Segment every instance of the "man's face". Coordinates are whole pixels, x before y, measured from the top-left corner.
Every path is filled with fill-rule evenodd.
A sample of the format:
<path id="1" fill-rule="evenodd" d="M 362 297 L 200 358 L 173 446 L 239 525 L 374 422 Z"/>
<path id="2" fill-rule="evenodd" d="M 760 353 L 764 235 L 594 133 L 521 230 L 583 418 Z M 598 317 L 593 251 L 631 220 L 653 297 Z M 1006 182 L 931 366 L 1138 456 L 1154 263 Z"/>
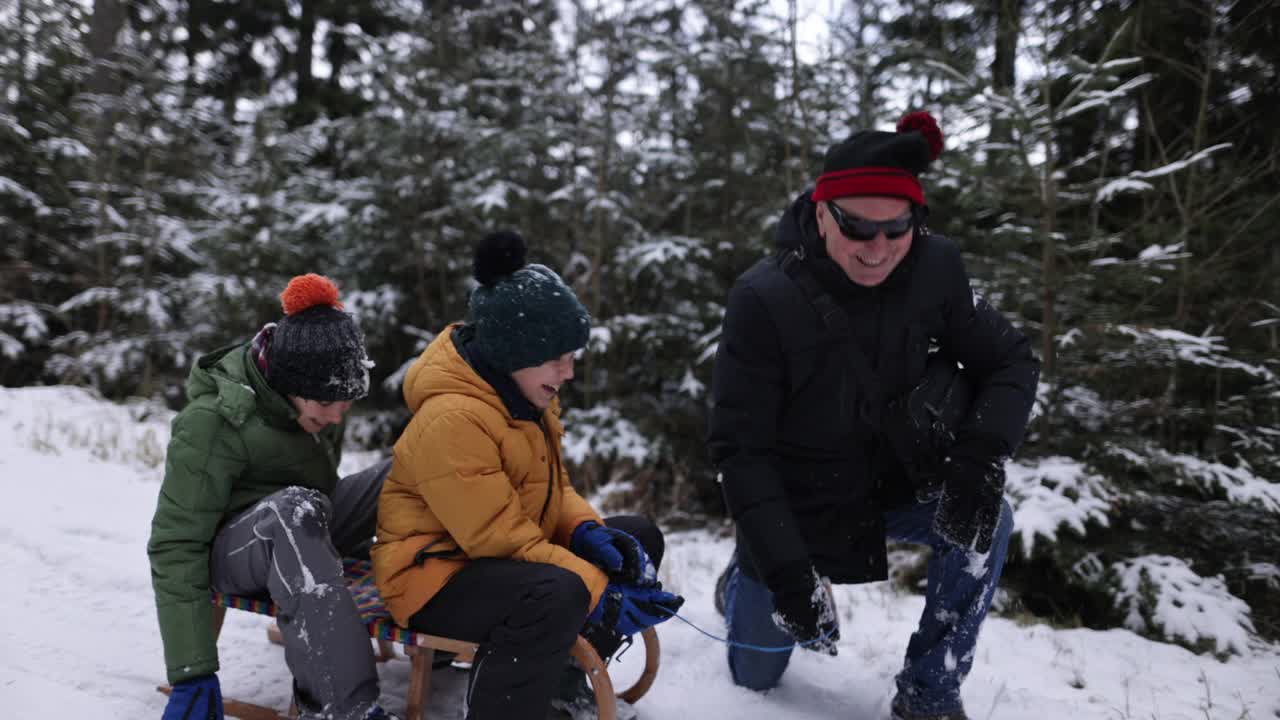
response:
<path id="1" fill-rule="evenodd" d="M 512 375 L 523 395 L 538 409 L 545 410 L 557 395 L 562 385 L 574 377 L 574 353 L 570 352 L 536 366 L 515 370 Z"/>
<path id="2" fill-rule="evenodd" d="M 834 203 L 848 220 L 886 221 L 901 217 L 912 209 L 910 202 L 903 198 L 872 196 L 850 196 L 817 203 L 817 219 L 819 232 L 825 243 L 825 248 L 830 258 L 840 266 L 851 281 L 862 286 L 873 287 L 882 283 L 906 256 L 913 242 L 914 228 L 892 240 L 881 230 L 868 240 L 850 240 L 841 230 L 827 203 Z"/>
<path id="3" fill-rule="evenodd" d="M 353 404 L 352 401 L 317 401 L 305 399 L 295 396 L 289 396 L 290 401 L 298 413 L 298 423 L 305 432 L 312 433 L 317 433 L 329 425 L 340 423 Z"/>

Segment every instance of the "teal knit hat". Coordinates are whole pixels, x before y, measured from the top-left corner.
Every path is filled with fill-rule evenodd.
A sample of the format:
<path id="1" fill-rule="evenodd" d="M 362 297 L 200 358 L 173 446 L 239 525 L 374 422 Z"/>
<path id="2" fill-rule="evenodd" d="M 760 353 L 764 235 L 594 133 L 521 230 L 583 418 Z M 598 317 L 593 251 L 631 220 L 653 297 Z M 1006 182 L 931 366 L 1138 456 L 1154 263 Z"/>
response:
<path id="1" fill-rule="evenodd" d="M 526 264 L 527 245 L 522 235 L 509 231 L 499 231 L 486 236 L 477 246 L 473 269 L 475 277 L 480 284 L 472 293 L 469 302 L 469 324 L 474 327 L 473 348 L 494 368 L 507 373 L 524 368 L 537 366 L 585 346 L 589 338 L 590 315 L 573 292 L 554 271 L 540 264 Z"/>

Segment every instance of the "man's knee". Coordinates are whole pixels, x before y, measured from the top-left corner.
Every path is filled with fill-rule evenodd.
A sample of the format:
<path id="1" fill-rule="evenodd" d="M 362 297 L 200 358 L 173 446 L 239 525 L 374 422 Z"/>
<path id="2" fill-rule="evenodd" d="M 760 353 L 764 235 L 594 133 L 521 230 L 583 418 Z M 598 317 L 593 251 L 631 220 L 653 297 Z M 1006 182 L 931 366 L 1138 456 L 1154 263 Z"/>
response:
<path id="1" fill-rule="evenodd" d="M 771 651 L 755 650 L 743 647 L 729 647 L 728 658 L 731 675 L 735 684 L 757 691 L 769 690 L 777 685 L 789 662 L 791 652 L 783 650 L 792 643 L 790 636 L 774 625 L 772 619 L 773 608 L 769 592 L 762 584 L 744 575 L 740 567 L 730 566 L 725 588 L 726 617 L 729 623 L 729 637 L 731 641 L 744 644 L 771 647 Z"/>
<path id="2" fill-rule="evenodd" d="M 790 659 L 768 653 L 737 648 L 730 648 L 729 663 L 732 679 L 736 685 L 755 691 L 767 691 L 777 686 Z"/>

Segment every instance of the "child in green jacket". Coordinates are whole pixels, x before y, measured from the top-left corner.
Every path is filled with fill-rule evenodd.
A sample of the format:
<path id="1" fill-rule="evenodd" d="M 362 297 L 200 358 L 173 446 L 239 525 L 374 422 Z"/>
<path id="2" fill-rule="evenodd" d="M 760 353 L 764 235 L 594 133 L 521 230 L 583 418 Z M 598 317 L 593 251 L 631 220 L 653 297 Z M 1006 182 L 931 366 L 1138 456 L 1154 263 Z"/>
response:
<path id="1" fill-rule="evenodd" d="M 390 463 L 384 462 L 344 478 L 337 476 L 345 415 L 354 401 L 367 395 L 370 366 L 359 326 L 342 308 L 337 288 L 326 278 L 312 274 L 295 277 L 281 295 L 285 318 L 265 326 L 252 341 L 220 349 L 198 359 L 187 381 L 188 405 L 175 417 L 148 550 L 169 682 L 174 688 L 162 720 L 192 717 L 221 720 L 223 716 L 210 590 L 240 595 L 268 595 L 274 603 L 302 719 L 383 720 L 392 717 L 378 706 L 379 687 L 370 642 L 343 578 L 341 556 L 366 551 L 375 531 L 377 498 Z"/>

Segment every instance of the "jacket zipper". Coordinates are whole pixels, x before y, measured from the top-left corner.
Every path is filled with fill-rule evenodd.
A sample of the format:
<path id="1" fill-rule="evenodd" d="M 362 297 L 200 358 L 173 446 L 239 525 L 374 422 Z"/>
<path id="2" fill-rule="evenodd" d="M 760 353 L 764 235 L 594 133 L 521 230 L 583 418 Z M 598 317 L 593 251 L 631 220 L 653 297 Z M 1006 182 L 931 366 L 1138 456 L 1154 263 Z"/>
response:
<path id="1" fill-rule="evenodd" d="M 336 475 L 338 464 L 335 460 L 332 446 L 321 438 L 319 433 L 310 433 L 313 440 L 322 450 L 329 465 L 333 469 Z"/>
<path id="2" fill-rule="evenodd" d="M 884 479 L 881 473 L 877 472 L 880 465 L 883 446 L 881 435 L 883 428 L 883 423 L 880 431 L 871 434 L 868 453 L 865 459 L 869 476 L 873 478 L 873 487 L 878 495 L 884 487 Z M 876 321 L 874 339 L 875 350 L 871 358 L 875 368 L 879 368 L 879 353 L 882 343 L 884 300 L 882 288 L 877 287 L 872 290 L 875 300 L 875 313 Z M 883 407 L 877 410 L 882 418 L 884 413 Z"/>
<path id="3" fill-rule="evenodd" d="M 556 470 L 559 464 L 559 460 L 558 455 L 554 452 L 549 433 L 543 421 L 539 419 L 539 427 L 542 432 L 548 458 L 548 470 L 549 474 L 547 495 L 540 513 L 538 525 L 541 527 L 548 510 L 555 484 L 556 476 Z"/>

